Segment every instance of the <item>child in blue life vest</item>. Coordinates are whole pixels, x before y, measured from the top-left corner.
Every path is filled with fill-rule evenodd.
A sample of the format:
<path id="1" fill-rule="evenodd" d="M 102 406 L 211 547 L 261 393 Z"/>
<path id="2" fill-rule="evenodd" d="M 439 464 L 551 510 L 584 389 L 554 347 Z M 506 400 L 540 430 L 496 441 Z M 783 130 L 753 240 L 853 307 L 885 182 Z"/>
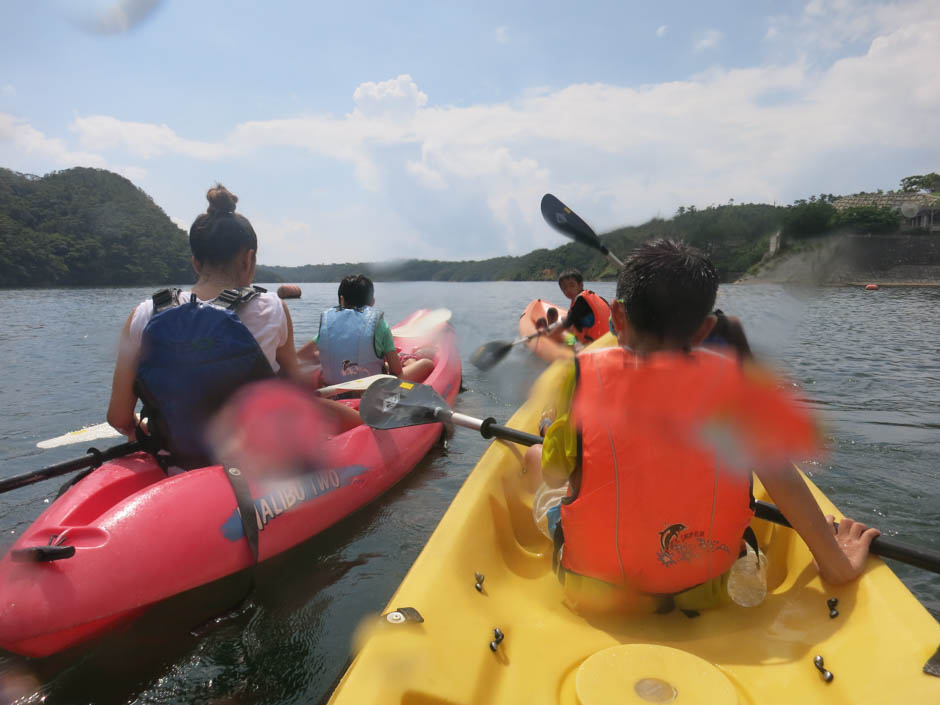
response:
<path id="1" fill-rule="evenodd" d="M 538 484 L 532 512 L 541 529 L 555 540 L 568 603 L 577 610 L 660 610 L 674 606 L 693 611 L 734 601 L 749 607 L 763 598 L 763 586 L 747 586 L 743 577 L 767 559 L 744 541 L 753 515 L 751 488 L 752 470 L 812 552 L 823 580 L 834 585 L 851 581 L 862 573 L 871 541 L 880 533 L 846 517 L 834 532 L 832 516 L 825 518 L 791 459 L 813 454 L 818 448 L 818 432 L 810 416 L 764 369 L 700 346 L 714 329 L 718 275 L 712 263 L 697 250 L 672 241 L 660 240 L 641 246 L 623 265 L 610 311 L 619 346 L 578 353 L 553 408 L 561 413 L 544 430 L 544 443 L 528 449 L 525 467 Z"/>
<path id="2" fill-rule="evenodd" d="M 409 359 L 403 362 L 397 350 L 392 333 L 381 311 L 375 308 L 374 283 L 363 274 L 346 276 L 340 283 L 338 290 L 339 305 L 322 312 L 318 334 L 313 340 L 297 352 L 301 359 L 320 359 L 323 384 L 332 385 L 382 373 L 387 369 L 390 374 L 412 381 L 422 382 L 433 369 L 433 360 L 423 357 Z"/>
<path id="3" fill-rule="evenodd" d="M 583 275 L 578 269 L 569 269 L 562 272 L 558 279 L 559 288 L 571 302 L 569 310 L 561 325 L 568 334 L 566 340 L 574 346 L 575 342 L 585 345 L 599 338 L 607 332 L 610 313 L 608 302 L 604 298 L 589 290 L 584 289 Z"/>

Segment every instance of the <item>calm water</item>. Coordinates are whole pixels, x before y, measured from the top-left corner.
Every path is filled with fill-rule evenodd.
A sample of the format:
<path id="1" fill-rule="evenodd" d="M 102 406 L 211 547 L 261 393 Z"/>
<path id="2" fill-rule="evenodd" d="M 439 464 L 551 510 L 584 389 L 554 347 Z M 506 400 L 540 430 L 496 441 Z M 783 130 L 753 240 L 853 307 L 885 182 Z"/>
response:
<path id="1" fill-rule="evenodd" d="M 243 598 L 249 582 L 244 574 L 163 603 L 130 628 L 69 655 L 33 662 L 0 657 L 0 702 L 7 702 L 14 687 L 29 694 L 20 702 L 91 703 L 317 703 L 327 696 L 347 664 L 351 638 L 361 617 L 383 608 L 487 444 L 471 431 L 459 430 L 446 449 L 437 449 L 387 496 L 312 541 L 259 567 L 257 587 L 246 609 L 194 636 L 191 629 Z M 804 468 L 842 510 L 906 541 L 939 550 L 940 502 L 940 289 L 892 288 L 870 293 L 857 289 L 796 290 L 755 285 L 722 287 L 719 306 L 743 318 L 755 349 L 790 374 L 824 417 L 830 440 L 829 457 Z M 133 306 L 150 293 L 149 289 L 4 291 L 0 352 L 7 368 L 0 379 L 0 477 L 22 472 L 80 455 L 81 447 L 37 451 L 35 442 L 104 419 L 118 330 Z M 467 414 L 508 419 L 541 367 L 520 350 L 485 376 L 465 361 L 480 342 L 515 337 L 517 316 L 532 297 L 563 300 L 555 284 L 534 282 L 471 284 L 407 283 L 377 285 L 377 303 L 392 323 L 419 306 L 451 308 L 464 361 L 464 386 L 455 408 Z M 0 530 L 4 548 L 41 512 L 60 486 L 57 479 L 0 495 Z M 336 285 L 306 284 L 303 298 L 289 302 L 299 345 L 315 331 L 320 311 L 335 301 Z M 933 615 L 940 615 L 940 576 L 903 566 L 892 566 Z M 614 285 L 601 283 L 595 290 L 610 298 Z"/>

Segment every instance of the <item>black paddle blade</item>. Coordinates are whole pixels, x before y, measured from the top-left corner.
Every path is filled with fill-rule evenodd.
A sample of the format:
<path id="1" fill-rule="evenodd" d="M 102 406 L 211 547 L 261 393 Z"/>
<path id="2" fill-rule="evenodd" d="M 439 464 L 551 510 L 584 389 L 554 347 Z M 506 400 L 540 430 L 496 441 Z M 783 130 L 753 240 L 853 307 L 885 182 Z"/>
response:
<path id="1" fill-rule="evenodd" d="M 385 430 L 439 422 L 447 419 L 450 410 L 445 400 L 430 386 L 390 378 L 377 381 L 370 386 L 363 395 L 360 403 L 359 412 L 364 423 L 373 428 Z"/>
<path id="2" fill-rule="evenodd" d="M 480 346 L 473 354 L 470 359 L 472 364 L 482 371 L 486 371 L 492 368 L 508 355 L 512 347 L 512 343 L 504 341 L 493 341 Z"/>
<path id="3" fill-rule="evenodd" d="M 595 249 L 606 255 L 609 253 L 608 248 L 603 244 L 590 226 L 552 194 L 544 194 L 541 203 L 541 211 L 544 218 L 549 225 L 569 238 Z"/>

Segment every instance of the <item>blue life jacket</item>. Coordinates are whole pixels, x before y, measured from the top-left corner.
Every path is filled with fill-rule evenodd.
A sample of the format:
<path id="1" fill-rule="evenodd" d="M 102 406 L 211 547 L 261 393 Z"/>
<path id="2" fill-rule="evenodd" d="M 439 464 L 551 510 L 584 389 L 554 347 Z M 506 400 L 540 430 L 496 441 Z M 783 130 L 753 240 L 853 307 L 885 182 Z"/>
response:
<path id="1" fill-rule="evenodd" d="M 272 368 L 254 337 L 235 312 L 238 307 L 265 290 L 258 287 L 245 287 L 241 289 L 225 290 L 211 302 L 197 302 L 194 294 L 187 303 L 179 303 L 179 291 L 162 290 L 153 295 L 154 313 L 143 331 L 140 360 L 133 390 L 143 402 L 141 416 L 147 420 L 150 451 L 168 450 L 170 463 L 185 468 L 205 466 L 213 462 L 205 437 L 206 426 L 211 416 L 238 387 L 249 382 L 275 376 Z"/>
<path id="2" fill-rule="evenodd" d="M 376 355 L 374 343 L 374 332 L 384 313 L 368 305 L 360 308 L 347 308 L 335 307 L 322 312 L 317 343 L 319 349 L 323 380 L 327 386 L 382 373 L 385 360 Z"/>

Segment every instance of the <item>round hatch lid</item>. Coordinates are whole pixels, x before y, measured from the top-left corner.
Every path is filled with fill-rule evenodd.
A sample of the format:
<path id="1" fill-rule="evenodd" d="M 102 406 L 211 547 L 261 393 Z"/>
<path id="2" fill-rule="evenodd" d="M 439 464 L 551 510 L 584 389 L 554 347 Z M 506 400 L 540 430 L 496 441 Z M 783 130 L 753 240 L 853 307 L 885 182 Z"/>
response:
<path id="1" fill-rule="evenodd" d="M 611 647 L 597 652 L 584 661 L 577 671 L 575 686 L 579 705 L 641 705 L 674 703 L 678 705 L 737 705 L 738 701 L 732 682 L 714 665 L 685 651 L 669 647 L 646 644 L 627 644 Z"/>

